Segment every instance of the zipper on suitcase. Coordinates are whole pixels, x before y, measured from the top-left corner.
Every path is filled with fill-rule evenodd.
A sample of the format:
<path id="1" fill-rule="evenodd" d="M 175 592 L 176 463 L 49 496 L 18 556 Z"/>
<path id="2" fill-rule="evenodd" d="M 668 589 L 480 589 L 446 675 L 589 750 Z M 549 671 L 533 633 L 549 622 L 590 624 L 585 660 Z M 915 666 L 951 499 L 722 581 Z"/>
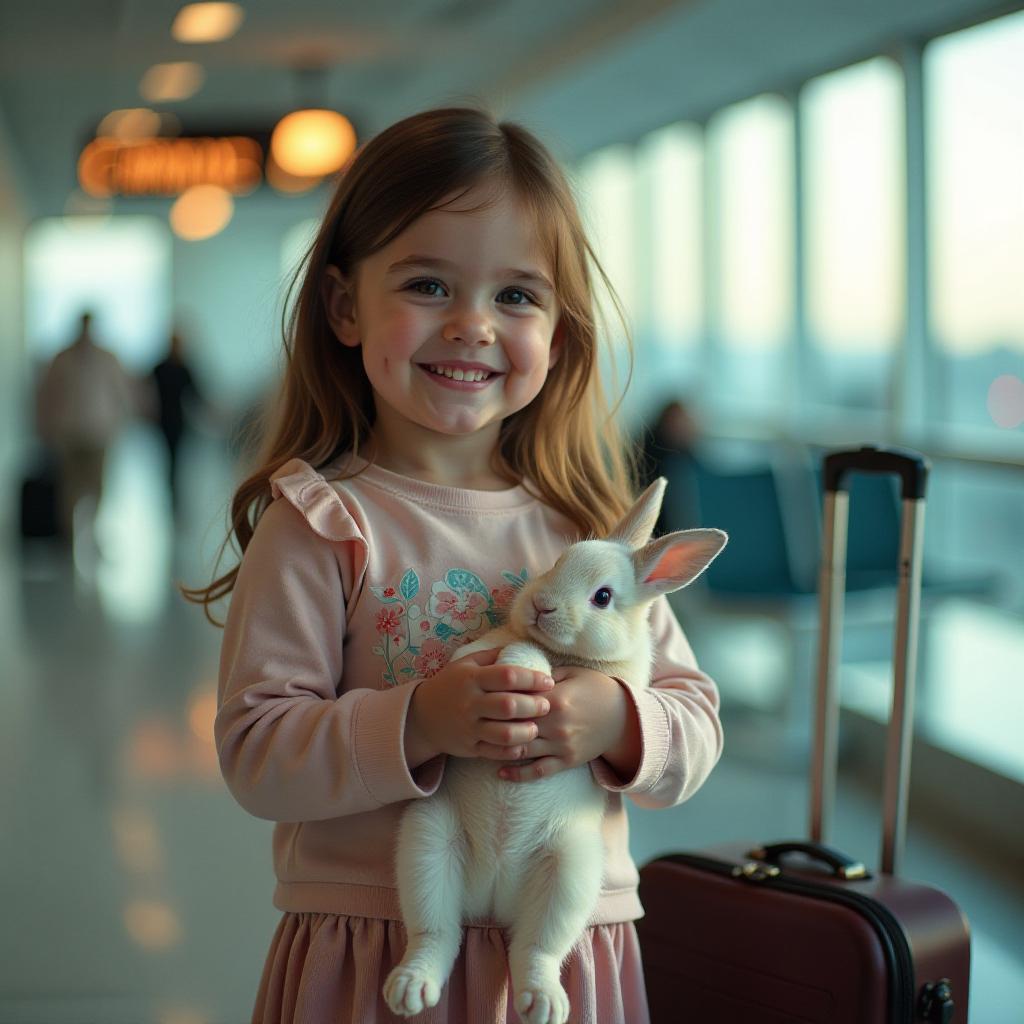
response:
<path id="1" fill-rule="evenodd" d="M 883 905 L 867 897 L 830 886 L 816 884 L 785 875 L 772 865 L 763 865 L 766 870 L 761 872 L 746 872 L 736 865 L 695 854 L 674 854 L 658 858 L 666 862 L 676 863 L 788 892 L 826 900 L 851 908 L 867 919 L 880 939 L 884 958 L 892 981 L 889 992 L 889 1024 L 913 1024 L 915 1012 L 914 981 L 912 954 L 905 933 L 895 916 Z"/>

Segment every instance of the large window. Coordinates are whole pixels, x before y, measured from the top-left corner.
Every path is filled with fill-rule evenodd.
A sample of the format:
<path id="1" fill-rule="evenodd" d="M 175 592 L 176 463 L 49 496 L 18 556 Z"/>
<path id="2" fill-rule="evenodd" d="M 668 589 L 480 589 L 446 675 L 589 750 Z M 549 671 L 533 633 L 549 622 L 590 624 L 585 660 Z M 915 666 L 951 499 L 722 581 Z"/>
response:
<path id="1" fill-rule="evenodd" d="M 893 356 L 903 338 L 905 310 L 905 189 L 903 87 L 900 70 L 890 59 L 880 57 L 813 79 L 802 91 L 806 289 L 806 311 L 812 391 L 804 400 L 810 406 L 825 404 L 846 409 L 884 410 L 890 406 Z"/>
<path id="2" fill-rule="evenodd" d="M 638 332 L 638 284 L 646 267 L 639 265 L 643 247 L 638 243 L 637 214 L 640 207 L 633 150 L 625 145 L 615 145 L 597 151 L 580 162 L 578 191 L 583 219 L 590 241 L 619 301 L 629 335 L 636 343 Z M 599 279 L 595 278 L 594 285 L 600 331 L 606 335 L 611 347 L 602 349 L 606 357 L 602 364 L 609 394 L 614 402 L 620 397 L 626 384 L 628 368 L 622 323 L 615 305 Z"/>
<path id="3" fill-rule="evenodd" d="M 742 416 L 784 409 L 791 396 L 787 361 L 793 328 L 793 125 L 790 105 L 778 96 L 761 96 L 723 110 L 709 122 L 706 149 L 710 163 L 709 180 L 715 191 L 708 204 L 712 233 L 718 241 L 708 271 L 712 276 L 709 327 L 717 342 L 712 387 L 722 411 Z"/>
<path id="4" fill-rule="evenodd" d="M 944 373 L 943 418 L 959 441 L 992 440 L 999 430 L 1012 445 L 1021 445 L 1024 411 L 1024 137 L 1024 13 L 1018 13 L 933 41 L 925 51 L 925 72 L 932 329 L 937 358 L 942 360 Z"/>
<path id="5" fill-rule="evenodd" d="M 165 354 L 171 323 L 171 243 L 166 223 L 154 217 L 125 216 L 117 217 L 58 217 L 39 220 L 29 229 L 25 242 L 25 325 L 29 353 L 34 362 L 46 361 L 71 341 L 77 332 L 79 315 L 87 309 L 95 313 L 94 332 L 99 342 L 113 351 L 133 371 L 147 370 Z"/>
<path id="6" fill-rule="evenodd" d="M 808 423 L 827 413 L 875 413 L 880 434 L 893 425 L 901 374 L 916 365 L 903 360 L 907 326 L 907 182 L 904 77 L 898 62 L 881 56 L 812 79 L 800 91 L 804 289 L 795 288 L 795 184 L 793 108 L 782 96 L 764 94 L 716 112 L 703 133 L 695 124 L 673 124 L 650 134 L 634 149 L 612 145 L 590 156 L 583 165 L 589 219 L 599 251 L 626 307 L 642 356 L 637 383 L 649 396 L 668 385 L 683 391 L 697 383 L 723 417 L 784 419 L 799 407 Z M 926 379 L 928 409 L 939 414 L 931 430 L 949 430 L 955 444 L 1024 448 L 1024 127 L 1024 13 L 1016 13 L 932 41 L 924 52 L 926 175 L 909 189 L 926 189 L 929 320 Z M 802 293 L 807 345 L 794 352 L 797 295 Z"/>
<path id="7" fill-rule="evenodd" d="M 702 206 L 703 147 L 700 128 L 693 124 L 675 124 L 651 133 L 638 146 L 638 161 L 644 194 L 649 201 L 645 212 L 649 227 L 651 264 L 645 296 L 650 304 L 649 315 L 651 340 L 665 355 L 681 349 L 693 350 L 698 346 L 703 329 Z"/>
<path id="8" fill-rule="evenodd" d="M 636 264 L 640 274 L 637 290 L 638 348 L 633 403 L 642 419 L 650 423 L 668 401 L 691 401 L 702 383 L 704 311 L 703 306 L 704 275 L 702 270 L 703 194 L 703 144 L 701 128 L 693 124 L 674 124 L 648 134 L 636 148 L 636 179 L 641 202 L 637 220 L 638 250 Z"/>
<path id="9" fill-rule="evenodd" d="M 638 273 L 635 263 L 637 198 L 633 154 L 629 147 L 618 145 L 602 149 L 587 157 L 580 166 L 581 202 L 583 215 L 589 237 L 605 272 L 608 276 L 623 307 L 631 332 L 636 329 L 636 297 Z M 613 310 L 609 307 L 604 310 L 610 318 L 610 330 L 615 331 Z M 600 294 L 601 304 L 607 304 L 607 295 Z"/>

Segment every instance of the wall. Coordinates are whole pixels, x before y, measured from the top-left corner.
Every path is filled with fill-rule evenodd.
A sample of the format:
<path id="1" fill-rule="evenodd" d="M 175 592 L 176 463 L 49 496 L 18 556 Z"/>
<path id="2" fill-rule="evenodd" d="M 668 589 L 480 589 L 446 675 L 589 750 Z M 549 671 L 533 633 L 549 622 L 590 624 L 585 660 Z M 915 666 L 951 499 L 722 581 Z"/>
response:
<path id="1" fill-rule="evenodd" d="M 18 484 L 24 467 L 22 452 L 25 434 L 25 417 L 31 414 L 22 327 L 22 270 L 21 249 L 22 237 L 31 215 L 18 155 L 14 150 L 3 109 L 0 107 L 0 484 L 4 497 L 0 504 L 0 534 L 10 521 L 16 510 L 19 491 Z"/>

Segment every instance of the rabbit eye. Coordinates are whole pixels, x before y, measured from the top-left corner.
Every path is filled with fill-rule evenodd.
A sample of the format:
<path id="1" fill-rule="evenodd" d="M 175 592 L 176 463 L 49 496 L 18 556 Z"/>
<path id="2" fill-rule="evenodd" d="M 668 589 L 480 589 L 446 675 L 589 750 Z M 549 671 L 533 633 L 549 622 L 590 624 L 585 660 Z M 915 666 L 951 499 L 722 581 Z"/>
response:
<path id="1" fill-rule="evenodd" d="M 610 604 L 612 597 L 612 592 L 610 588 L 602 587 L 597 590 L 593 596 L 592 601 L 598 608 L 605 608 Z"/>

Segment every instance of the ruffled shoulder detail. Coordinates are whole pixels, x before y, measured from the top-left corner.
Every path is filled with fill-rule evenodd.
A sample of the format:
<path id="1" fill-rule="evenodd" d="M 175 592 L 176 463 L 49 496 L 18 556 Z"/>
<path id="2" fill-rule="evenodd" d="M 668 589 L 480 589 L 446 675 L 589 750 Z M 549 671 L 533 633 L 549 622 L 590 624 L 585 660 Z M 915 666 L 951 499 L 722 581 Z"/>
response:
<path id="1" fill-rule="evenodd" d="M 367 547 L 367 541 L 337 492 L 320 473 L 303 460 L 294 457 L 272 475 L 270 480 L 273 499 L 283 497 L 301 513 L 315 533 L 329 541 L 355 540 Z"/>

